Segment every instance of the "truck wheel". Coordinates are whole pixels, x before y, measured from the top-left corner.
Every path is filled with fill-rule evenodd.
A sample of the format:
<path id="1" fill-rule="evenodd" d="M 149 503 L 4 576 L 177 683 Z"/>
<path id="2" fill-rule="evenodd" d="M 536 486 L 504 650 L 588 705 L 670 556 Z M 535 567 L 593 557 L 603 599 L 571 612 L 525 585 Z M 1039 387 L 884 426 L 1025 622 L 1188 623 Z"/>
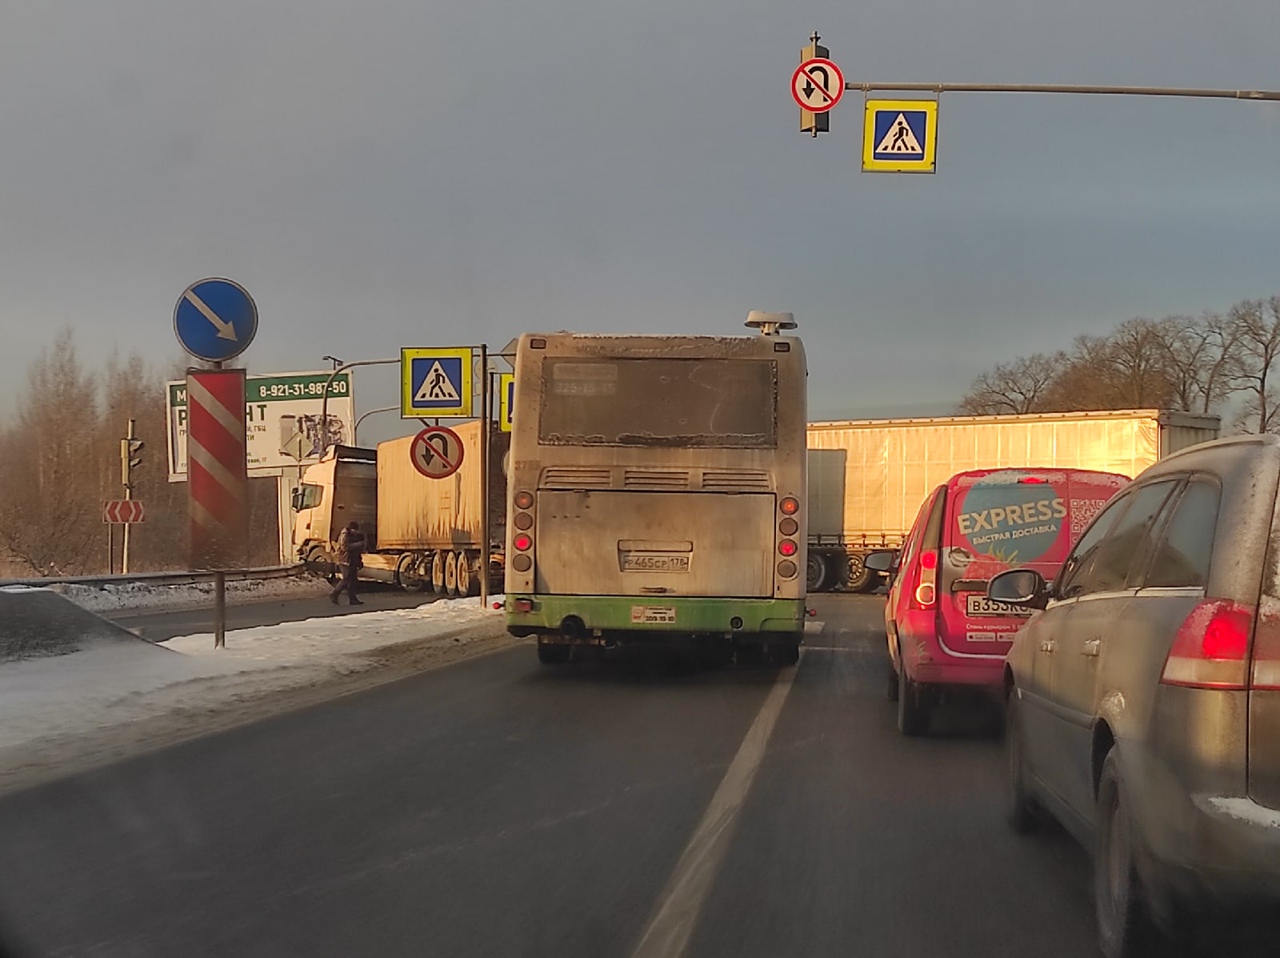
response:
<path id="1" fill-rule="evenodd" d="M 458 583 L 457 552 L 448 552 L 444 560 L 444 577 L 445 593 L 450 597 L 456 597 L 458 594 Z"/>
<path id="2" fill-rule="evenodd" d="M 830 583 L 830 567 L 827 555 L 810 551 L 807 556 L 806 569 L 806 588 L 809 593 L 826 592 Z"/>
<path id="3" fill-rule="evenodd" d="M 471 559 L 465 552 L 459 552 L 457 560 L 457 572 L 458 592 L 460 596 L 474 597 L 479 595 L 480 589 L 480 580 L 477 571 L 473 566 Z"/>
<path id="4" fill-rule="evenodd" d="M 304 562 L 307 570 L 313 574 L 332 581 L 335 575 L 335 565 L 325 550 L 321 546 L 316 546 L 309 551 Z"/>
<path id="5" fill-rule="evenodd" d="M 863 592 L 870 591 L 874 584 L 878 585 L 878 576 L 874 571 L 867 568 L 863 556 L 859 554 L 850 554 L 847 561 L 846 578 L 846 585 L 849 590 L 855 592 Z"/>
<path id="6" fill-rule="evenodd" d="M 405 591 L 412 592 L 425 592 L 429 586 L 429 578 L 423 574 L 422 564 L 419 556 L 413 553 L 405 553 L 398 558 L 395 576 L 396 584 Z"/>
<path id="7" fill-rule="evenodd" d="M 443 553 L 437 551 L 432 554 L 431 563 L 431 577 L 432 589 L 435 594 L 440 595 L 445 594 L 445 562 Z"/>

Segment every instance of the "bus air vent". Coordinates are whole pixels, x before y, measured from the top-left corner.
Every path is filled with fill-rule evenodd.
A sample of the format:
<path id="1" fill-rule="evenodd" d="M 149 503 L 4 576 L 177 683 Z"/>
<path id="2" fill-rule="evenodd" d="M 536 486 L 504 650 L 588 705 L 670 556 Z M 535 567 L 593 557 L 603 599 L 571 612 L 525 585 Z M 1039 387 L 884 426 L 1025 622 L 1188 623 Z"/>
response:
<path id="1" fill-rule="evenodd" d="M 716 491 L 769 491 L 771 487 L 769 474 L 762 471 L 736 470 L 705 470 L 702 479 L 702 489 Z"/>
<path id="2" fill-rule="evenodd" d="M 637 488 L 666 490 L 677 489 L 688 489 L 690 485 L 690 477 L 688 472 L 683 470 L 660 471 L 654 470 L 626 469 L 624 473 L 624 488 L 633 489 Z"/>
<path id="3" fill-rule="evenodd" d="M 606 488 L 611 487 L 611 470 L 607 468 L 569 467 L 552 467 L 543 472 L 541 484 L 542 488 L 557 489 Z"/>

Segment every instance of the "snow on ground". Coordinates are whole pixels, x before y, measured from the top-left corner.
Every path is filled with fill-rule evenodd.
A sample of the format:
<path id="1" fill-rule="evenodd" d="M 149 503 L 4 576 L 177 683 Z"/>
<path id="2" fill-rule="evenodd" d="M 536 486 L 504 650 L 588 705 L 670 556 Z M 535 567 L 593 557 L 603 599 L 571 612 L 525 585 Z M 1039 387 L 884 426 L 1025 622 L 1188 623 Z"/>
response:
<path id="1" fill-rule="evenodd" d="M 3 751 L 48 738 L 62 738 L 146 719 L 196 705 L 204 710 L 232 704 L 239 697 L 288 689 L 367 668 L 372 664 L 365 651 L 436 637 L 491 621 L 498 630 L 501 614 L 473 599 L 442 600 L 413 609 L 374 611 L 226 632 L 226 648 L 216 650 L 212 633 L 176 637 L 160 647 L 143 643 L 84 651 L 66 655 L 0 665 L 0 768 L 4 763 Z"/>
<path id="2" fill-rule="evenodd" d="M 211 581 L 180 585 L 160 585 L 143 582 L 115 583 L 98 586 L 63 584 L 49 586 L 86 609 L 96 612 L 125 610 L 178 609 L 205 606 L 212 602 L 214 587 Z M 225 583 L 228 600 L 238 602 L 315 596 L 323 593 L 329 586 L 322 580 L 312 576 L 302 575 L 266 579 L 230 580 Z"/>

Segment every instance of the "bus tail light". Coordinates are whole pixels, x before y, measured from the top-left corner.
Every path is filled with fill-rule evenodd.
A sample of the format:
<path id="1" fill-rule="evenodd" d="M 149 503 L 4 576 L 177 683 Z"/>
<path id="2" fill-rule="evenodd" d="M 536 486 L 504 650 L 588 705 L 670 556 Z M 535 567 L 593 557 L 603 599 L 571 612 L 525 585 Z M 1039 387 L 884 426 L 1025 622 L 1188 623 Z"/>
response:
<path id="1" fill-rule="evenodd" d="M 794 578 L 799 570 L 796 563 L 788 559 L 784 559 L 777 564 L 777 571 L 779 576 L 787 579 Z"/>
<path id="2" fill-rule="evenodd" d="M 791 557 L 796 555 L 798 550 L 798 545 L 794 540 L 784 539 L 779 544 L 778 549 L 779 553 L 786 557 Z"/>
<path id="3" fill-rule="evenodd" d="M 534 498 L 532 494 L 526 491 L 518 491 L 514 497 L 514 504 L 516 508 L 526 510 L 531 508 L 534 502 Z"/>
<path id="4" fill-rule="evenodd" d="M 918 560 L 916 572 L 916 586 L 913 597 L 915 607 L 921 609 L 932 609 L 936 601 L 936 585 L 938 553 L 931 550 L 922 552 Z"/>
<path id="5" fill-rule="evenodd" d="M 779 508 L 782 513 L 787 516 L 793 516 L 799 511 L 799 504 L 798 500 L 789 496 L 782 499 L 779 504 Z"/>
<path id="6" fill-rule="evenodd" d="M 525 533 L 520 533 L 514 537 L 512 545 L 517 551 L 526 552 L 531 548 L 533 542 L 532 537 Z"/>

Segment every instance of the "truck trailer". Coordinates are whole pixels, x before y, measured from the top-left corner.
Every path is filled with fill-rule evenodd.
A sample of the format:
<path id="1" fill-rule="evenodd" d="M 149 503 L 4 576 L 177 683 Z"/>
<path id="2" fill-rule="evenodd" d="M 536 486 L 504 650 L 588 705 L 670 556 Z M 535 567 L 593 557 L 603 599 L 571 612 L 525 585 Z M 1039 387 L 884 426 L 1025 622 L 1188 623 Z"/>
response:
<path id="1" fill-rule="evenodd" d="M 319 574 L 333 574 L 338 535 L 351 519 L 358 521 L 370 544 L 360 578 L 393 583 L 409 591 L 430 591 L 449 596 L 479 594 L 484 540 L 480 459 L 481 422 L 471 421 L 453 427 L 463 442 L 463 460 L 457 472 L 444 479 L 429 479 L 416 470 L 410 458 L 411 435 L 381 443 L 374 449 L 336 445 L 306 471 L 292 503 L 296 512 L 293 541 L 298 558 Z M 510 436 L 495 429 L 490 433 L 488 538 L 490 545 L 490 582 L 498 585 L 502 579 L 506 499 L 506 458 Z"/>
<path id="2" fill-rule="evenodd" d="M 808 517 L 807 588 L 810 593 L 841 587 L 854 591 L 872 591 L 881 583 L 880 575 L 865 567 L 864 556 L 875 549 L 899 548 L 921 503 L 932 490 L 960 471 L 1008 467 L 1077 468 L 1119 473 L 1132 478 L 1158 460 L 1183 448 L 1219 437 L 1219 417 L 1141 409 L 1019 415 L 818 422 L 808 424 Z"/>

